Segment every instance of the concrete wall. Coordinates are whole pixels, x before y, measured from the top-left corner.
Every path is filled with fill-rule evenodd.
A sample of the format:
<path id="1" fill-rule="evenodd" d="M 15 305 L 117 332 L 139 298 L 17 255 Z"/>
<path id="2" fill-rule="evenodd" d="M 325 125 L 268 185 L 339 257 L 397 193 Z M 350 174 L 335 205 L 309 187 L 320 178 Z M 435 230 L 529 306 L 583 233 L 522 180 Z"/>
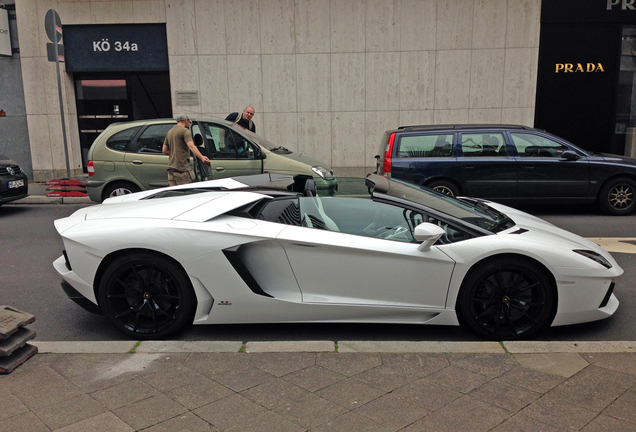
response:
<path id="1" fill-rule="evenodd" d="M 199 106 L 173 106 L 174 113 L 182 112 L 223 117 L 248 105 L 255 106 L 258 132 L 273 142 L 327 162 L 341 173 L 363 174 L 373 163 L 383 131 L 400 125 L 469 122 L 515 123 L 533 126 L 540 22 L 540 0 L 199 0 L 99 1 L 23 0 L 17 1 L 18 22 L 23 38 L 22 60 L 27 114 L 35 177 L 49 177 L 65 168 L 54 67 L 46 61 L 44 19 L 47 8 L 56 8 L 64 24 L 89 24 L 166 22 L 172 93 L 182 90 L 199 90 Z M 81 168 L 71 74 L 65 74 L 65 96 L 72 167 Z"/>

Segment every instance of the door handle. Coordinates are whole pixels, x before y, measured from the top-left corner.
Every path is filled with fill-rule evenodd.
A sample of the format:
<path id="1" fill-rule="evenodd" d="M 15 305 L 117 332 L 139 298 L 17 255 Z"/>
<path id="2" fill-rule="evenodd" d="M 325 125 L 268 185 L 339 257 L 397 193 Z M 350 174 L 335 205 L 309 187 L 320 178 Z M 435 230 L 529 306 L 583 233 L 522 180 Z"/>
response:
<path id="1" fill-rule="evenodd" d="M 535 165 L 533 164 L 522 164 L 523 169 L 524 168 L 533 169 Z"/>
<path id="2" fill-rule="evenodd" d="M 468 169 L 474 169 L 475 167 L 475 165 L 471 164 L 465 164 L 464 163 L 463 168 Z"/>
<path id="3" fill-rule="evenodd" d="M 221 172 L 225 171 L 225 168 L 221 166 L 217 166 L 215 169 L 216 171 Z"/>
<path id="4" fill-rule="evenodd" d="M 143 163 L 143 161 L 139 160 L 132 160 L 132 163 L 135 165 L 142 165 Z"/>

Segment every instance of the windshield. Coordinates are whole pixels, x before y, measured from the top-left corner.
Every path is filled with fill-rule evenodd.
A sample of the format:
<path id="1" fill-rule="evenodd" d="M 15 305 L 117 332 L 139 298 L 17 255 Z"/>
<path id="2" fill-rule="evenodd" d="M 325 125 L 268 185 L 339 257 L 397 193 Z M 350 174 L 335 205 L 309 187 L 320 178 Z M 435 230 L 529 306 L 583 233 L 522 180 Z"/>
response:
<path id="1" fill-rule="evenodd" d="M 234 123 L 232 123 L 230 127 L 234 130 L 238 132 L 249 139 L 250 141 L 254 142 L 268 150 L 271 150 L 277 147 L 277 146 L 267 140 L 259 135 L 248 130 Z"/>
<path id="2" fill-rule="evenodd" d="M 390 180 L 382 176 L 369 174 L 366 179 L 346 178 L 337 178 L 338 188 L 336 195 L 343 196 L 368 196 L 373 192 L 377 194 L 383 194 L 393 197 L 404 199 L 446 214 L 490 231 L 497 231 L 514 225 L 513 221 L 504 214 L 498 211 L 481 201 L 461 201 L 430 189 L 424 188 L 398 180 Z"/>

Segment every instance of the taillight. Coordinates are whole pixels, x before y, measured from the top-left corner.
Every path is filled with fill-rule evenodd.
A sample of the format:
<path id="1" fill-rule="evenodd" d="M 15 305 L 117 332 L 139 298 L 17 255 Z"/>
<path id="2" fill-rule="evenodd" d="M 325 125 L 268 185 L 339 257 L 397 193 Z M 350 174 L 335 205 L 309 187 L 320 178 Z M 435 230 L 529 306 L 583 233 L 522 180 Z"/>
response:
<path id="1" fill-rule="evenodd" d="M 94 175 L 95 174 L 94 169 L 93 161 L 88 161 L 87 168 L 88 173 L 89 177 Z"/>
<path id="2" fill-rule="evenodd" d="M 395 133 L 392 133 L 389 138 L 386 148 L 384 156 L 383 167 L 383 174 L 386 176 L 391 174 L 391 156 L 393 151 L 393 147 L 395 138 Z"/>

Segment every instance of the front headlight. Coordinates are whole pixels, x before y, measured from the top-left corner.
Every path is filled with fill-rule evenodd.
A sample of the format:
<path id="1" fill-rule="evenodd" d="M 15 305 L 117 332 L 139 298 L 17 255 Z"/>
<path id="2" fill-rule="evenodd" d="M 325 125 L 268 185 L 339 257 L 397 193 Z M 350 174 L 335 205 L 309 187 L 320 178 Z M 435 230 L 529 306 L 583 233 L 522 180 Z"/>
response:
<path id="1" fill-rule="evenodd" d="M 322 178 L 332 178 L 333 176 L 333 170 L 320 166 L 314 166 L 310 169 L 315 173 Z"/>
<path id="2" fill-rule="evenodd" d="M 591 259 L 596 262 L 602 265 L 608 269 L 612 268 L 612 266 L 610 262 L 604 257 L 598 253 L 590 250 L 573 250 L 573 252 L 577 253 Z"/>

